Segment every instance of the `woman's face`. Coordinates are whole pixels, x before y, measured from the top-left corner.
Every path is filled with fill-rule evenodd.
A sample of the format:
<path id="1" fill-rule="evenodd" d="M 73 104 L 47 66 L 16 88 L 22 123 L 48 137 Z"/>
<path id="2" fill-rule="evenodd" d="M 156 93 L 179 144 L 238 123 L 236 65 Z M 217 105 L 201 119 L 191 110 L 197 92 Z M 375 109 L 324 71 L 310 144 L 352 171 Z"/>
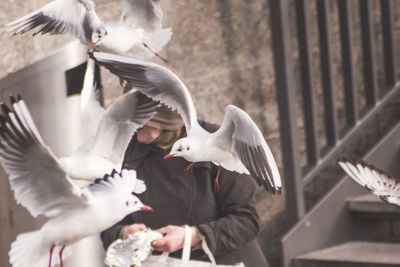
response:
<path id="1" fill-rule="evenodd" d="M 137 138 L 138 142 L 146 144 L 149 144 L 159 136 L 161 132 L 161 130 L 147 125 L 144 125 L 143 127 L 137 130 Z"/>

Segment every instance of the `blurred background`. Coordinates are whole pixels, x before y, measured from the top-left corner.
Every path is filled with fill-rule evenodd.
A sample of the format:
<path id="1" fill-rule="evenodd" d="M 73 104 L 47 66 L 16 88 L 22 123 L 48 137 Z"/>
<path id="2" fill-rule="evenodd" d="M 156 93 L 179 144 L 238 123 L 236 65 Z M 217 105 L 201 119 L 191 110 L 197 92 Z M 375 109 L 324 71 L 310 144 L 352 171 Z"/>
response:
<path id="1" fill-rule="evenodd" d="M 362 158 L 394 134 L 400 113 L 400 94 L 397 82 L 400 70 L 400 2 L 389 0 L 280 0 L 190 0 L 182 1 L 160 0 L 164 13 L 164 27 L 172 27 L 173 37 L 160 54 L 168 60 L 167 65 L 183 77 L 189 86 L 200 118 L 217 124 L 221 124 L 227 104 L 237 105 L 249 113 L 261 129 L 279 164 L 284 181 L 283 194 L 271 196 L 260 189 L 257 198 L 262 227 L 258 240 L 271 266 L 311 266 L 307 261 L 296 257 L 350 240 L 387 240 L 396 235 L 396 216 L 386 221 L 359 220 L 347 208 L 347 200 L 367 192 L 343 181 L 344 174 L 336 167 L 336 158 L 344 154 Z M 46 35 L 33 37 L 29 33 L 16 37 L 3 29 L 0 35 L 0 87 L 2 100 L 7 101 L 9 94 L 20 93 L 25 99 L 46 142 L 59 157 L 70 153 L 79 142 L 79 79 L 83 78 L 86 50 L 71 37 Z M 18 233 L 38 228 L 43 219 L 35 220 L 21 207 L 15 203 L 3 170 L 0 181 L 0 209 L 2 229 L 0 235 L 0 266 L 8 266 L 8 253 L 10 244 Z M 2 0 L 0 4 L 0 24 L 4 25 L 49 3 L 45 0 Z M 69 266 L 102 266 L 102 249 L 95 238 L 78 245 L 79 255 L 68 262 Z M 100 69 L 104 105 L 108 105 L 122 93 L 119 81 L 106 70 Z M 121 1 L 96 0 L 96 11 L 103 21 L 118 20 L 121 13 Z M 369 160 L 380 158 L 380 167 L 389 169 L 393 175 L 400 174 L 396 164 L 398 143 L 390 143 L 391 154 L 384 150 Z M 86 263 L 85 258 L 97 258 Z M 154 62 L 164 64 L 157 57 Z M 373 236 L 365 232 L 380 233 Z"/>

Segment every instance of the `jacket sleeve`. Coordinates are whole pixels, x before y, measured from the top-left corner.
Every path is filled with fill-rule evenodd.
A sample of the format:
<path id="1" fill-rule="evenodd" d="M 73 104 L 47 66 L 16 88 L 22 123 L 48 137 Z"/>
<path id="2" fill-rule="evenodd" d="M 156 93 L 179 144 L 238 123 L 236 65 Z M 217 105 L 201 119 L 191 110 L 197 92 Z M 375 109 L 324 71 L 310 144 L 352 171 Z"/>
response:
<path id="1" fill-rule="evenodd" d="M 221 174 L 219 178 L 220 191 L 215 193 L 218 204 L 220 215 L 217 220 L 198 225 L 197 226 L 199 230 L 205 237 L 210 249 L 215 256 L 222 255 L 229 251 L 237 249 L 245 245 L 249 242 L 255 239 L 260 229 L 260 220 L 256 209 L 255 202 L 256 185 L 252 178 L 247 175 L 243 175 L 221 169 Z M 215 177 L 212 173 L 211 177 Z"/>
<path id="2" fill-rule="evenodd" d="M 112 243 L 120 237 L 120 232 L 122 228 L 126 225 L 133 223 L 134 222 L 129 222 L 131 221 L 131 217 L 132 216 L 128 215 L 121 221 L 107 229 L 100 233 L 100 237 L 104 248 L 106 251 L 107 249 L 111 243 Z"/>

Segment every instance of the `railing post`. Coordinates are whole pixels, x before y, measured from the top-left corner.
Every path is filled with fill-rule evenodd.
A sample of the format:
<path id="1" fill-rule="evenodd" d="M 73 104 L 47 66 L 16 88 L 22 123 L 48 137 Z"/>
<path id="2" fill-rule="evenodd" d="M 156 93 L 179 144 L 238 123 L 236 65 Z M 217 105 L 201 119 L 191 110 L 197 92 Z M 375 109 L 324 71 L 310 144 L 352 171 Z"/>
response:
<path id="1" fill-rule="evenodd" d="M 287 212 L 288 219 L 290 223 L 294 223 L 305 214 L 305 208 L 303 194 L 302 178 L 299 158 L 298 139 L 298 133 L 296 122 L 297 119 L 295 107 L 295 87 L 293 81 L 293 68 L 291 56 L 289 33 L 288 10 L 288 0 L 270 0 L 270 6 L 272 37 L 273 44 L 274 64 L 278 105 L 279 110 L 280 132 L 284 172 Z"/>
<path id="2" fill-rule="evenodd" d="M 316 0 L 317 8 L 317 15 L 319 32 L 320 48 L 321 79 L 324 98 L 325 120 L 325 124 L 327 143 L 328 147 L 334 147 L 339 138 L 337 117 L 336 102 L 334 91 L 335 89 L 333 79 L 331 39 L 331 33 L 329 15 L 329 5 L 328 0 Z"/>
<path id="3" fill-rule="evenodd" d="M 360 0 L 359 5 L 360 12 L 361 30 L 362 38 L 363 58 L 364 62 L 363 71 L 363 77 L 365 80 L 364 85 L 365 83 L 366 103 L 366 107 L 373 107 L 376 103 L 378 99 L 378 90 L 376 74 L 376 67 L 374 37 L 374 32 L 372 14 L 371 0 Z"/>
<path id="4" fill-rule="evenodd" d="M 315 165 L 320 157 L 318 138 L 316 107 L 315 103 L 316 103 L 315 89 L 313 81 L 313 73 L 312 50 L 310 42 L 309 24 L 309 20 L 307 0 L 295 0 L 296 9 L 297 35 L 299 50 L 299 65 L 301 77 L 301 83 L 303 98 L 304 119 L 306 139 L 306 149 L 308 162 L 307 167 L 309 168 Z"/>
<path id="5" fill-rule="evenodd" d="M 357 92 L 355 82 L 355 73 L 353 52 L 353 32 L 352 7 L 352 3 L 349 1 L 338 0 L 340 30 L 341 40 L 342 65 L 343 71 L 343 82 L 345 99 L 346 115 L 346 126 L 353 126 L 358 119 L 358 113 Z"/>
<path id="6" fill-rule="evenodd" d="M 381 0 L 381 13 L 383 37 L 383 45 L 384 61 L 386 80 L 386 84 L 389 88 L 394 86 L 397 80 L 396 69 L 396 47 L 394 35 L 393 16 L 393 4 L 392 0 Z"/>

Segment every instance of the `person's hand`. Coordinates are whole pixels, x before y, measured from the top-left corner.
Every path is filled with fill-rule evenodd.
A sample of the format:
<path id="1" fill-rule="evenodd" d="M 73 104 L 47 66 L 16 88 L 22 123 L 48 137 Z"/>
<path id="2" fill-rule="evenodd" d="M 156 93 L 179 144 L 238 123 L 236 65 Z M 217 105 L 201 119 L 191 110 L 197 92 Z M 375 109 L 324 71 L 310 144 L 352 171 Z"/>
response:
<path id="1" fill-rule="evenodd" d="M 122 240 L 123 240 L 127 239 L 130 234 L 133 234 L 139 231 L 144 230 L 147 228 L 146 225 L 142 224 L 132 224 L 123 227 L 120 232 L 120 236 Z"/>
<path id="2" fill-rule="evenodd" d="M 164 237 L 156 240 L 152 242 L 153 248 L 158 251 L 168 252 L 170 253 L 178 250 L 183 248 L 184 241 L 185 235 L 185 228 L 182 226 L 168 225 L 168 226 L 155 230 L 155 231 L 160 233 L 164 235 Z M 201 238 L 200 234 L 196 227 L 191 227 L 192 231 L 192 239 L 191 246 L 195 246 L 200 242 Z"/>

